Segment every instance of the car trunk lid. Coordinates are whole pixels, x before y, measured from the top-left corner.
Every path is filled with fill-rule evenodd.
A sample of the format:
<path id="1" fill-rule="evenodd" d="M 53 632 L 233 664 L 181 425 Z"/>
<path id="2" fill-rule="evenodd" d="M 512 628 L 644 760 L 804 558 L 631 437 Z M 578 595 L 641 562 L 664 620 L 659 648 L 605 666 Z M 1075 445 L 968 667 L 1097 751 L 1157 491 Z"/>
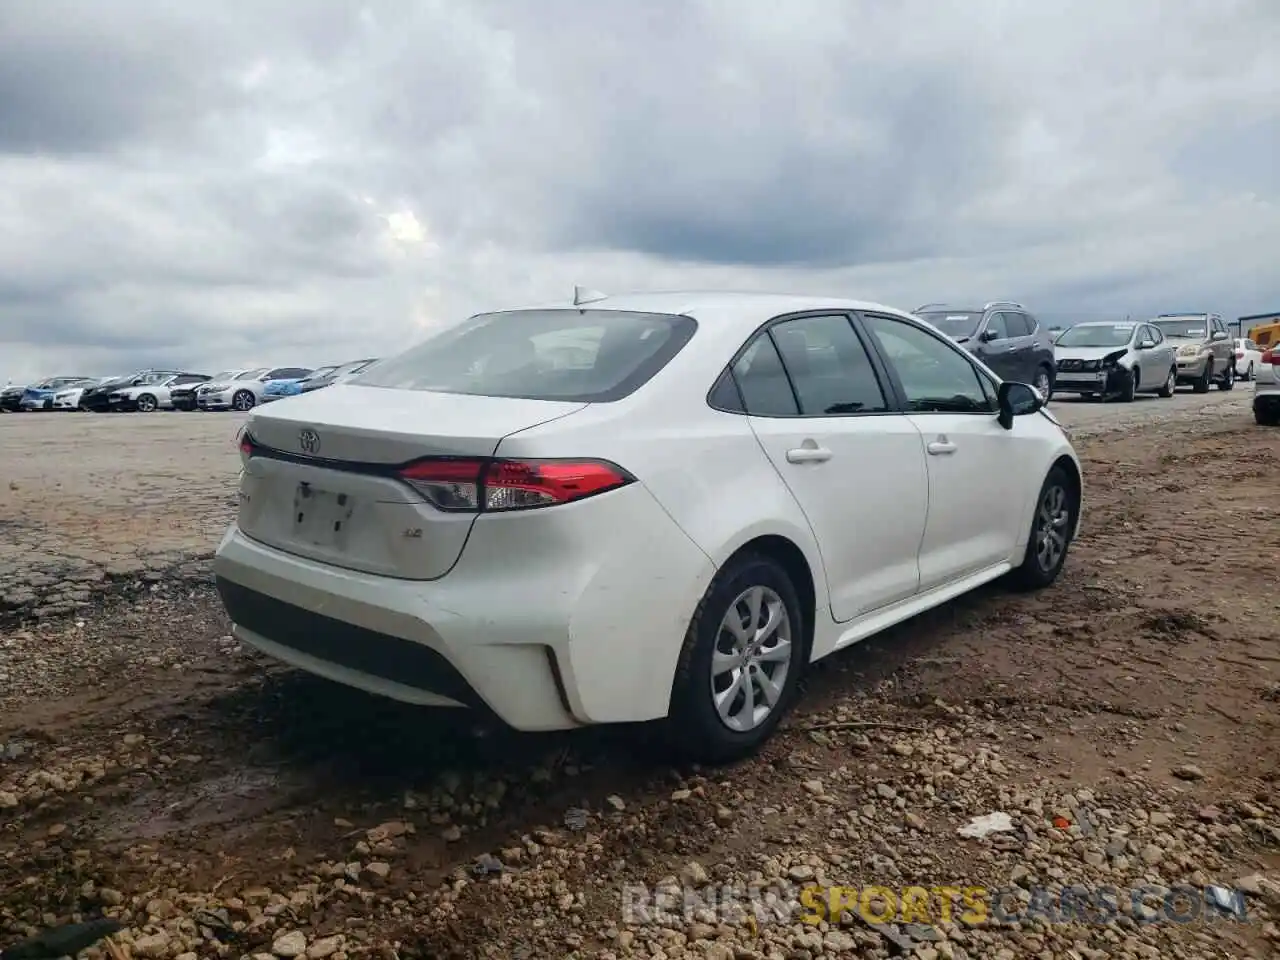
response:
<path id="1" fill-rule="evenodd" d="M 337 384 L 329 389 L 299 394 L 288 403 L 253 413 L 245 428 L 256 446 L 242 474 L 238 524 L 245 535 L 280 550 L 343 568 L 416 580 L 434 579 L 446 575 L 461 554 L 477 514 L 440 510 L 398 476 L 395 468 L 426 457 L 488 458 L 505 436 L 578 412 L 586 403 L 459 395 Z"/>

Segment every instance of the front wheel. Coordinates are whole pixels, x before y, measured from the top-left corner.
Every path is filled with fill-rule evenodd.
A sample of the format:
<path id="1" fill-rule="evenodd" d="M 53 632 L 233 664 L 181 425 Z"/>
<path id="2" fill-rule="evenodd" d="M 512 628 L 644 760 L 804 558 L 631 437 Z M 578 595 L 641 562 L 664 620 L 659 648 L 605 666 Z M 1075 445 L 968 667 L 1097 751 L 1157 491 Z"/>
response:
<path id="1" fill-rule="evenodd" d="M 1206 360 L 1202 374 L 1193 382 L 1193 391 L 1196 393 L 1208 393 L 1213 378 L 1212 361 Z"/>
<path id="2" fill-rule="evenodd" d="M 1235 367 L 1234 363 L 1229 363 L 1226 368 L 1223 378 L 1218 384 L 1220 391 L 1229 391 L 1233 389 L 1235 383 L 1236 375 Z"/>
<path id="3" fill-rule="evenodd" d="M 1243 376 L 1243 380 L 1247 382 L 1252 381 L 1254 377 L 1254 366 L 1252 362 L 1250 362 Z"/>
<path id="4" fill-rule="evenodd" d="M 1126 403 L 1130 403 L 1134 402 L 1140 380 L 1140 371 L 1135 367 L 1129 373 L 1123 384 L 1119 397 L 1120 401 Z"/>
<path id="5" fill-rule="evenodd" d="M 807 655 L 804 621 L 795 586 L 782 566 L 766 555 L 750 554 L 730 560 L 710 584 L 688 628 L 676 672 L 667 722 L 669 743 L 687 759 L 719 765 L 751 755 L 770 737 L 792 703 Z"/>
<path id="6" fill-rule="evenodd" d="M 1011 581 L 1016 587 L 1026 590 L 1041 589 L 1050 585 L 1057 579 L 1065 563 L 1068 550 L 1074 531 L 1079 508 L 1078 489 L 1067 470 L 1060 466 L 1054 466 L 1047 475 L 1037 499 L 1026 549 L 1022 563 L 1011 573 Z"/>
<path id="7" fill-rule="evenodd" d="M 136 409 L 140 412 L 147 413 L 155 411 L 158 405 L 155 397 L 149 394 L 141 394 L 136 401 Z"/>
<path id="8" fill-rule="evenodd" d="M 1176 387 L 1176 367 L 1171 367 L 1166 380 L 1158 392 L 1158 395 L 1162 398 L 1170 398 L 1174 396 Z"/>
<path id="9" fill-rule="evenodd" d="M 255 398 L 251 391 L 245 390 L 240 390 L 233 396 L 232 407 L 236 410 L 242 412 L 247 411 L 253 408 L 255 404 Z"/>
<path id="10" fill-rule="evenodd" d="M 1042 396 L 1046 402 L 1051 399 L 1052 387 L 1052 374 L 1048 367 L 1044 366 L 1040 366 L 1035 373 L 1032 384 Z"/>

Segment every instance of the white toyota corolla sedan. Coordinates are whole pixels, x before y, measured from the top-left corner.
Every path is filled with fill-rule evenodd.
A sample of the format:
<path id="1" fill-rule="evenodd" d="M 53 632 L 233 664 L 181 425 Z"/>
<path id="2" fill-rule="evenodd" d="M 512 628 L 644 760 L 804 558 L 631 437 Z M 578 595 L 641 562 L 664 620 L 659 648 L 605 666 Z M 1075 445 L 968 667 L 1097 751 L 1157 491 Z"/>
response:
<path id="1" fill-rule="evenodd" d="M 872 303 L 781 295 L 694 293 L 627 295 L 477 315 L 333 388 L 255 410 L 244 427 L 238 517 L 216 551 L 216 582 L 238 638 L 273 657 L 335 681 L 410 703 L 484 709 L 520 731 L 549 730 L 592 724 L 662 720 L 675 745 L 703 761 L 721 762 L 748 754 L 769 736 L 790 704 L 805 665 L 1006 574 L 1021 588 L 1044 588 L 1058 577 L 1081 519 L 1082 473 L 1070 441 L 1032 387 L 999 379 L 935 328 L 905 312 Z"/>

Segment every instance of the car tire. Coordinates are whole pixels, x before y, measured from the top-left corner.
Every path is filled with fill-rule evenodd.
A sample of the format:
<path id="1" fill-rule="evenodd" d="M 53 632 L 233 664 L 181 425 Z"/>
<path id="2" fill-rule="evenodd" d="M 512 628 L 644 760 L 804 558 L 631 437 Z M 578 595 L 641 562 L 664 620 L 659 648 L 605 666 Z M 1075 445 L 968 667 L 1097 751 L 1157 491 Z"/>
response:
<path id="1" fill-rule="evenodd" d="M 242 412 L 252 409 L 256 404 L 256 399 L 251 391 L 247 390 L 239 390 L 233 396 L 231 405 L 234 410 Z"/>
<path id="2" fill-rule="evenodd" d="M 1176 367 L 1171 367 L 1169 371 L 1167 379 L 1158 392 L 1158 396 L 1162 398 L 1170 398 L 1175 395 L 1177 375 L 1176 371 Z"/>
<path id="3" fill-rule="evenodd" d="M 1247 367 L 1246 371 L 1243 378 L 1245 382 L 1249 382 L 1253 380 L 1254 376 L 1254 365 L 1251 361 Z"/>
<path id="4" fill-rule="evenodd" d="M 1137 387 L 1140 375 L 1139 369 L 1135 367 L 1129 374 L 1125 380 L 1120 392 L 1118 399 L 1124 403 L 1133 403 L 1137 394 Z"/>
<path id="5" fill-rule="evenodd" d="M 1233 361 L 1232 363 L 1227 364 L 1226 370 L 1221 381 L 1219 381 L 1218 386 L 1221 391 L 1231 391 L 1234 387 L 1236 376 L 1235 365 Z"/>
<path id="6" fill-rule="evenodd" d="M 795 587 L 782 565 L 766 555 L 750 553 L 731 559 L 711 581 L 690 622 L 676 669 L 666 730 L 666 745 L 686 760 L 718 765 L 750 756 L 770 737 L 793 702 L 808 655 L 806 625 Z M 719 656 L 742 657 L 742 642 L 756 643 L 751 637 L 737 637 L 727 624 L 751 615 L 751 598 L 759 596 L 758 617 L 779 617 L 778 627 L 765 639 L 764 655 L 787 643 L 788 659 L 750 659 L 751 668 L 728 667 L 713 675 L 713 664 Z M 775 679 L 782 675 L 772 707 L 762 717 L 742 723 L 748 690 L 757 706 L 762 692 L 757 678 Z M 739 724 L 730 724 L 717 706 L 717 682 L 727 680 L 721 695 L 733 688 L 731 699 L 724 703 L 724 712 Z M 759 631 L 759 618 L 753 626 Z"/>
<path id="7" fill-rule="evenodd" d="M 1065 563 L 1080 507 L 1078 486 L 1064 467 L 1056 465 L 1049 471 L 1036 499 L 1026 550 L 1021 565 L 1010 574 L 1009 581 L 1015 588 L 1026 591 L 1042 589 L 1052 584 L 1058 577 Z"/>
<path id="8" fill-rule="evenodd" d="M 1255 423 L 1260 426 L 1265 426 L 1272 427 L 1280 425 L 1280 407 L 1273 406 L 1269 407 L 1262 405 L 1255 404 L 1253 410 Z"/>
<path id="9" fill-rule="evenodd" d="M 1193 382 L 1193 392 L 1202 394 L 1209 392 L 1212 381 L 1212 361 L 1206 360 L 1202 374 Z"/>
<path id="10" fill-rule="evenodd" d="M 155 396 L 145 393 L 137 397 L 135 403 L 135 407 L 138 412 L 148 413 L 156 410 L 158 405 Z"/>
<path id="11" fill-rule="evenodd" d="M 1046 365 L 1040 365 L 1035 372 L 1032 385 L 1039 391 L 1047 402 L 1052 398 L 1053 386 L 1053 371 Z"/>

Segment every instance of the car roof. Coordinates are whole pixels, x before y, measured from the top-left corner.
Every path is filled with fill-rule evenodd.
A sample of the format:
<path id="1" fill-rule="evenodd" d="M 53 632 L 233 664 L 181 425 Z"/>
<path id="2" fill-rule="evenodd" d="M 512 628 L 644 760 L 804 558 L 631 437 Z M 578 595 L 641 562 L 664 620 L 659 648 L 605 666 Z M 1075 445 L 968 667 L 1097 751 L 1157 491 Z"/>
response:
<path id="1" fill-rule="evenodd" d="M 486 312 L 504 313 L 525 310 L 562 310 L 567 309 L 624 311 L 681 315 L 720 326 L 738 326 L 746 333 L 775 316 L 811 310 L 836 309 L 883 312 L 909 317 L 908 311 L 875 302 L 843 298 L 760 292 L 690 291 L 677 292 L 621 293 L 578 305 L 562 302 L 537 304 L 525 307 Z"/>

